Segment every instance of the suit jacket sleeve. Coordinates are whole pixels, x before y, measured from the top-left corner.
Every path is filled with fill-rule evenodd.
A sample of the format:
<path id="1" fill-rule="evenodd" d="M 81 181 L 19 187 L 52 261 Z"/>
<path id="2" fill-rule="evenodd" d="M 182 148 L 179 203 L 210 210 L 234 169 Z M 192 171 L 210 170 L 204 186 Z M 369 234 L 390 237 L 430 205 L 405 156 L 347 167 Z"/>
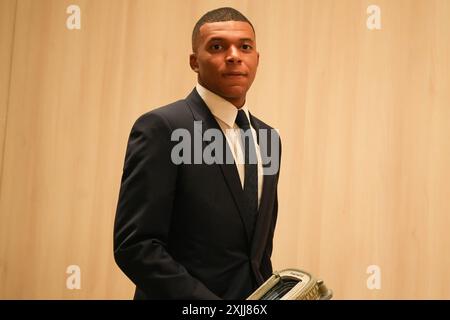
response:
<path id="1" fill-rule="evenodd" d="M 273 249 L 273 241 L 274 233 L 276 225 L 278 213 L 278 199 L 277 186 L 275 188 L 275 200 L 272 215 L 272 220 L 270 226 L 268 238 L 267 243 L 262 256 L 260 271 L 265 281 L 272 275 L 273 271 L 271 260 L 271 257 Z M 277 174 L 277 185 L 281 167 L 281 138 L 279 141 L 279 166 Z"/>
<path id="2" fill-rule="evenodd" d="M 114 228 L 114 257 L 121 270 L 150 298 L 165 299 L 219 299 L 197 279 L 191 276 L 184 266 L 175 261 L 168 251 L 168 239 L 176 187 L 177 167 L 171 160 L 171 130 L 168 122 L 160 115 L 153 113 L 148 113 L 137 120 L 132 129 L 129 138 L 121 184 Z"/>
<path id="3" fill-rule="evenodd" d="M 277 194 L 276 194 L 273 216 L 272 218 L 273 220 L 270 226 L 270 228 L 267 242 L 262 258 L 260 271 L 265 281 L 266 280 L 272 275 L 273 271 L 271 260 L 271 258 L 273 247 L 273 240 L 277 217 L 278 205 Z"/>

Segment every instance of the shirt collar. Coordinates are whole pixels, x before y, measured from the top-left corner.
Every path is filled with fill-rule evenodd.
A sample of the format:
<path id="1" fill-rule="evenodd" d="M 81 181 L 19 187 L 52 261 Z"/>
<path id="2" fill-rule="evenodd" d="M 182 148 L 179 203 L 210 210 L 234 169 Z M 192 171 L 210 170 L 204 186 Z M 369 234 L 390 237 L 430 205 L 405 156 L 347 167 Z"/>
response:
<path id="1" fill-rule="evenodd" d="M 248 109 L 246 103 L 240 109 L 236 108 L 233 104 L 216 94 L 197 83 L 196 88 L 198 93 L 210 110 L 213 115 L 218 118 L 226 124 L 233 129 L 238 110 L 243 110 L 246 114 L 247 118 L 250 119 Z"/>

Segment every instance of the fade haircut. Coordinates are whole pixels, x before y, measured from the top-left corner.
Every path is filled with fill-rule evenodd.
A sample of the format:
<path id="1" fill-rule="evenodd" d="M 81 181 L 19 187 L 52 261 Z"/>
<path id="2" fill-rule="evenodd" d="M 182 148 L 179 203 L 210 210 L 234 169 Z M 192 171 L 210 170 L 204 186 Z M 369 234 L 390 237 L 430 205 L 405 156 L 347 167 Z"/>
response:
<path id="1" fill-rule="evenodd" d="M 201 26 L 207 23 L 219 22 L 232 21 L 236 21 L 247 22 L 252 28 L 255 34 L 255 30 L 252 24 L 242 13 L 235 9 L 230 7 L 223 7 L 221 8 L 215 9 L 204 14 L 197 22 L 193 30 L 192 37 L 192 49 L 195 53 L 196 48 L 196 44 L 198 40 L 200 34 L 200 30 Z"/>

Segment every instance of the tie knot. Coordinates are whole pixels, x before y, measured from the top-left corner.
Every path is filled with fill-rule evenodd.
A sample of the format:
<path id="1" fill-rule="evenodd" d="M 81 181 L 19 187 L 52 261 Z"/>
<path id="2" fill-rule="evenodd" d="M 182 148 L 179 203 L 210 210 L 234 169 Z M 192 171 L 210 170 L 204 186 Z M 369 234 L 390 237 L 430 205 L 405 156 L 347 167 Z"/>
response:
<path id="1" fill-rule="evenodd" d="M 244 111 L 245 110 L 239 110 L 236 118 L 235 122 L 241 129 L 246 130 L 250 129 L 250 124 L 248 119 Z"/>

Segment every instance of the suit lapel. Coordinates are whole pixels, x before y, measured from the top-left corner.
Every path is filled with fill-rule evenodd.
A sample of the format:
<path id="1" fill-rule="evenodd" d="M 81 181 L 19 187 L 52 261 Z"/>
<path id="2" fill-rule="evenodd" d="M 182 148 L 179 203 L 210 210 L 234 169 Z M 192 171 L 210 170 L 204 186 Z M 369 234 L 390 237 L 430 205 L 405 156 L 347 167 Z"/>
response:
<path id="1" fill-rule="evenodd" d="M 252 229 L 251 220 L 248 214 L 249 210 L 242 187 L 239 175 L 235 163 L 227 164 L 225 162 L 219 165 L 225 180 L 238 209 L 240 216 L 245 228 L 249 245 L 251 242 Z M 202 128 L 203 132 L 209 129 L 216 129 L 220 131 L 227 153 L 231 154 L 227 141 L 219 125 L 210 111 L 195 89 L 194 89 L 186 99 L 187 102 L 193 114 L 194 119 L 197 121 L 202 121 Z M 203 142 L 203 148 L 209 143 L 204 141 Z"/>

